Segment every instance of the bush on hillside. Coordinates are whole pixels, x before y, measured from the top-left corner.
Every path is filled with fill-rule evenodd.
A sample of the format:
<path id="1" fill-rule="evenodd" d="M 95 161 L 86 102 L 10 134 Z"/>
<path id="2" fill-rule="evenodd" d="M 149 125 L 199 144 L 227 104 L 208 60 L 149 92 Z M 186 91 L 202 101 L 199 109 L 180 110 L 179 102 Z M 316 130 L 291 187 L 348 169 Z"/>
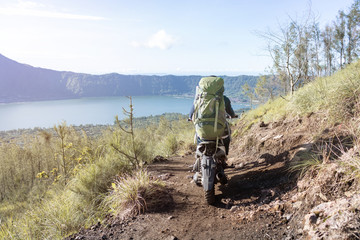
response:
<path id="1" fill-rule="evenodd" d="M 118 216 L 122 218 L 129 216 L 133 216 L 147 211 L 150 199 L 156 199 L 159 191 L 162 191 L 165 185 L 158 180 L 152 180 L 149 175 L 145 170 L 139 170 L 132 175 L 128 175 L 123 177 L 118 177 L 112 184 L 112 189 L 110 193 L 104 200 L 104 204 L 105 208 L 108 208 L 113 215 Z"/>
<path id="2" fill-rule="evenodd" d="M 8 211 L 14 207 L 4 201 L 0 207 L 1 218 L 0 239 L 42 239 L 46 238 L 59 239 L 89 225 L 101 220 L 105 214 L 103 200 L 107 195 L 115 178 L 131 178 L 133 171 L 139 166 L 130 160 L 135 153 L 140 163 L 150 163 L 156 155 L 166 155 L 176 154 L 178 150 L 184 150 L 185 146 L 190 146 L 193 139 L 193 126 L 183 118 L 173 121 L 169 121 L 164 118 L 160 124 L 134 129 L 134 145 L 131 141 L 131 136 L 114 127 L 109 129 L 95 139 L 88 138 L 86 134 L 64 124 L 60 127 L 66 132 L 62 138 L 58 127 L 58 133 L 54 131 L 41 132 L 38 136 L 28 138 L 22 141 L 21 145 L 14 142 L 0 144 L 0 179 L 9 179 L 0 188 L 0 197 L 14 201 L 32 199 L 31 203 L 27 201 L 19 210 L 18 214 Z M 139 181 L 145 182 L 146 177 L 144 173 L 137 176 Z M 144 186 L 152 188 L 153 184 L 160 185 L 155 182 Z M 129 194 L 136 189 L 129 189 Z M 64 173 L 67 177 L 65 183 Z M 133 182 L 138 181 L 134 177 Z"/>

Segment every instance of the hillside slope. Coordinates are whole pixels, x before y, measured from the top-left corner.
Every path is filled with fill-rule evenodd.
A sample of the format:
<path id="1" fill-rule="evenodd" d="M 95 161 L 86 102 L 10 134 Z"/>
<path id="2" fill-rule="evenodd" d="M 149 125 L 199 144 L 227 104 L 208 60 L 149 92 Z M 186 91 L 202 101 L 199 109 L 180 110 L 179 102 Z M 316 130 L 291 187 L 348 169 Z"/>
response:
<path id="1" fill-rule="evenodd" d="M 298 90 L 293 97 L 282 98 L 268 103 L 249 113 L 242 118 L 236 131 L 237 138 L 234 143 L 238 156 L 233 159 L 233 163 L 248 169 L 259 167 L 266 169 L 279 164 L 283 166 L 283 172 L 276 172 L 279 184 L 275 185 L 274 193 L 280 193 L 275 199 L 270 197 L 269 201 L 275 205 L 280 215 L 285 216 L 288 232 L 286 236 L 297 239 L 360 239 L 360 187 L 359 183 L 360 161 L 360 61 L 329 77 L 318 79 Z M 256 182 L 262 185 L 267 182 L 261 177 Z"/>
<path id="2" fill-rule="evenodd" d="M 242 137 L 234 140 L 230 151 L 229 162 L 234 164 L 235 168 L 225 169 L 230 181 L 226 186 L 216 185 L 216 196 L 217 202 L 215 206 L 209 206 L 204 202 L 203 189 L 191 182 L 192 174 L 189 167 L 194 161 L 193 154 L 172 158 L 163 162 L 153 164 L 147 168 L 154 178 L 163 180 L 167 183 L 168 194 L 159 196 L 159 204 L 144 215 L 125 219 L 109 218 L 107 222 L 93 226 L 67 238 L 68 239 L 190 239 L 284 239 L 297 239 L 307 236 L 301 223 L 315 202 L 308 204 L 299 199 L 299 192 L 297 184 L 298 176 L 289 172 L 291 164 L 301 152 L 308 151 L 312 143 L 313 132 L 320 126 L 319 116 L 315 114 L 303 119 L 284 120 L 267 124 L 256 124 Z M 322 138 L 329 139 L 335 129 L 331 129 L 327 134 L 320 134 Z M 234 128 L 241 127 L 242 121 Z M 248 141 L 252 141 L 251 146 Z"/>
<path id="3" fill-rule="evenodd" d="M 193 95 L 195 92 L 195 88 L 202 76 L 181 76 L 167 75 L 163 76 L 149 75 L 126 75 L 114 73 L 109 74 L 97 75 L 52 70 L 34 67 L 16 62 L 0 54 L 0 102 L 7 102 L 26 101 L 41 100 L 64 99 L 86 97 L 123 96 L 156 95 Z M 251 86 L 255 86 L 258 76 L 251 76 L 244 75 L 235 77 L 224 76 L 226 93 L 232 97 L 240 97 L 241 88 L 244 83 L 248 83 Z"/>
<path id="4" fill-rule="evenodd" d="M 166 181 L 169 191 L 166 196 L 162 196 L 157 209 L 144 215 L 123 220 L 109 218 L 108 222 L 86 229 L 66 239 L 231 239 L 360 239 L 360 196 L 359 192 L 360 154 L 359 127 L 360 99 L 359 95 L 360 63 L 356 63 L 330 78 L 320 79 L 298 91 L 294 97 L 288 100 L 278 99 L 244 115 L 234 127 L 234 137 L 230 151 L 229 161 L 236 167 L 225 170 L 230 179 L 226 186 L 216 186 L 217 205 L 208 207 L 204 201 L 201 188 L 190 183 L 189 165 L 195 160 L 192 155 L 174 158 L 148 167 L 154 177 Z M 319 99 L 314 93 L 325 81 L 329 92 L 341 89 L 349 89 L 348 93 L 340 92 L 335 96 L 330 96 L 318 105 L 308 103 L 307 108 L 297 97 Z M 332 102 L 335 98 L 339 98 L 336 102 Z M 345 98 L 346 102 L 338 102 Z"/>

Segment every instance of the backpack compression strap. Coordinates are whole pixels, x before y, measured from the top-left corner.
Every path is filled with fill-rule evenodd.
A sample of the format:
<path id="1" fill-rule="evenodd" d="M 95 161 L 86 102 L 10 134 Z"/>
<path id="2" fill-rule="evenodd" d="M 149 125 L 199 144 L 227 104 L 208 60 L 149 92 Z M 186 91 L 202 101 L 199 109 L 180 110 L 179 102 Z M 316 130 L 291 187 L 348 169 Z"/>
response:
<path id="1" fill-rule="evenodd" d="M 216 96 L 215 109 L 215 115 L 214 128 L 214 132 L 217 132 L 218 116 L 219 112 L 219 103 L 220 105 L 219 101 L 218 96 Z"/>

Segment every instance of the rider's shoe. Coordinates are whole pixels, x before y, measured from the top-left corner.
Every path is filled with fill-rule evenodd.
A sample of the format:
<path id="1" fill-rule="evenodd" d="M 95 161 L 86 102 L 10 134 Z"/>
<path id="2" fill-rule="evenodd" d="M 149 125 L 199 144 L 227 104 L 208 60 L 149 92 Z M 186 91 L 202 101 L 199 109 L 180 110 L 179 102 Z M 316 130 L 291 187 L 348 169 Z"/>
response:
<path id="1" fill-rule="evenodd" d="M 226 175 L 224 174 L 226 173 L 220 173 L 222 172 L 218 173 L 216 176 L 216 179 L 221 183 L 219 184 L 224 185 L 228 183 L 228 179 Z"/>
<path id="2" fill-rule="evenodd" d="M 201 176 L 201 172 L 196 172 L 193 176 L 193 181 L 197 186 L 201 186 L 202 184 Z"/>
<path id="3" fill-rule="evenodd" d="M 200 158 L 196 158 L 196 160 L 193 166 L 193 172 L 200 172 L 201 170 L 201 162 Z"/>

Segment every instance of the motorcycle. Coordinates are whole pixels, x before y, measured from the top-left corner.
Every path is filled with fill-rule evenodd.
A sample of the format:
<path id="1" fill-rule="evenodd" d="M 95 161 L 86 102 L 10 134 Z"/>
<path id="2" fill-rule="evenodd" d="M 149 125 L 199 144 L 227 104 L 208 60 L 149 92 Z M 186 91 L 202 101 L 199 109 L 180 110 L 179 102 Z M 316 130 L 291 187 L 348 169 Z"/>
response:
<path id="1" fill-rule="evenodd" d="M 215 202 L 215 184 L 219 183 L 223 185 L 227 183 L 227 178 L 224 172 L 224 169 L 226 157 L 225 147 L 221 138 L 218 142 L 214 141 L 203 141 L 198 143 L 196 151 L 196 160 L 192 170 L 196 172 L 193 177 L 194 182 L 198 185 L 203 185 L 205 200 L 209 205 L 213 205 Z"/>

